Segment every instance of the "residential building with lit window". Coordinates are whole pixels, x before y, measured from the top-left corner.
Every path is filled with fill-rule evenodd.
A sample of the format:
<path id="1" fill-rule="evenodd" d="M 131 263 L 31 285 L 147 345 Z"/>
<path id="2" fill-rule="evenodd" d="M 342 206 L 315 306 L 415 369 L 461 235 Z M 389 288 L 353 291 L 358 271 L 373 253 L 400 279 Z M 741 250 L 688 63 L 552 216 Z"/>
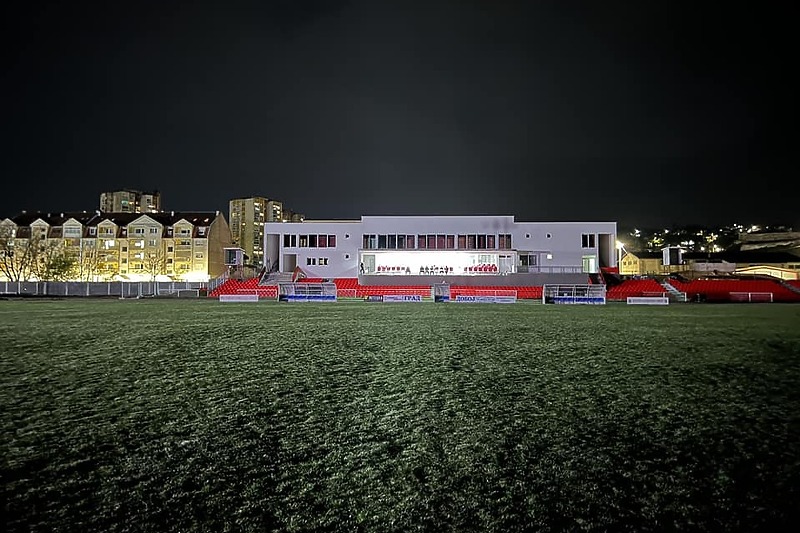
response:
<path id="1" fill-rule="evenodd" d="M 129 189 L 122 189 L 124 190 L 105 192 L 101 193 L 99 210 L 102 212 L 117 213 L 156 213 L 161 211 L 161 197 L 159 191 L 145 192 Z"/>
<path id="2" fill-rule="evenodd" d="M 293 221 L 303 221 L 303 215 L 293 213 L 284 207 L 280 201 L 272 200 L 262 197 L 252 197 L 250 198 L 238 198 L 229 201 L 229 219 L 233 244 L 241 248 L 247 257 L 247 264 L 261 267 L 264 263 L 264 253 L 263 249 L 264 237 L 264 224 L 268 222 Z"/>
<path id="3" fill-rule="evenodd" d="M 20 252 L 32 246 L 36 247 L 35 254 L 63 252 L 74 258 L 76 264 L 69 279 L 84 281 L 148 281 L 155 280 L 206 281 L 226 272 L 222 249 L 231 246 L 230 230 L 224 216 L 218 212 L 180 212 L 140 214 L 134 213 L 98 213 L 23 213 L 15 217 L 0 220 L 0 256 L 0 269 L 5 271 L 5 279 L 11 279 L 7 267 L 14 267 L 13 258 L 24 260 Z M 35 269 L 30 269 L 23 279 L 36 278 Z"/>
<path id="4" fill-rule="evenodd" d="M 310 278 L 358 278 L 362 284 L 416 285 L 423 282 L 421 276 L 434 276 L 459 284 L 491 284 L 542 285 L 546 283 L 585 283 L 588 274 L 598 273 L 602 267 L 617 267 L 616 222 L 517 222 L 513 216 L 362 216 L 360 220 L 340 221 L 305 221 L 301 223 L 266 222 L 264 231 L 266 256 L 277 265 L 277 272 L 292 272 L 298 267 Z"/>

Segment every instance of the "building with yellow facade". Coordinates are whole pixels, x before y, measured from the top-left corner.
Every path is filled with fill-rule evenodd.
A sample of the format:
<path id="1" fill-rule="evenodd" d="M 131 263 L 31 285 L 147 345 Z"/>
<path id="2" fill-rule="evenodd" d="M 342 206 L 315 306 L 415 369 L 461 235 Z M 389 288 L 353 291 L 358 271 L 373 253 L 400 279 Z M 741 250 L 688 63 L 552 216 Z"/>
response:
<path id="1" fill-rule="evenodd" d="M 206 281 L 226 272 L 222 250 L 231 245 L 230 229 L 224 216 L 218 212 L 124 213 L 98 213 L 23 213 L 15 217 L 0 220 L 0 278 L 9 281 L 47 279 L 56 272 L 50 265 L 59 264 L 65 267 L 57 272 L 60 280 L 91 281 Z"/>
<path id="2" fill-rule="evenodd" d="M 678 273 L 695 276 L 744 274 L 755 275 L 767 275 L 786 280 L 800 279 L 800 253 L 781 251 L 757 251 L 730 251 L 714 253 L 689 252 L 681 254 L 681 260 L 676 264 L 664 265 L 664 252 L 626 251 L 619 262 L 619 273 L 623 276 L 657 276 Z"/>

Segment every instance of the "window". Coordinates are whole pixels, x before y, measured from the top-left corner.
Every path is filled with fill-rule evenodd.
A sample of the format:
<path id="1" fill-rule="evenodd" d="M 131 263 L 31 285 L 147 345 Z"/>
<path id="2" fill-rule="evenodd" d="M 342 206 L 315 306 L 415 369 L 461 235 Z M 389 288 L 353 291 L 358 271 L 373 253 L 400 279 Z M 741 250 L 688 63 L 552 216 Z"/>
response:
<path id="1" fill-rule="evenodd" d="M 92 227 L 93 228 L 89 228 L 89 235 L 91 236 L 95 236 L 96 234 L 96 228 Z"/>
<path id="2" fill-rule="evenodd" d="M 307 261 L 307 266 L 315 266 L 316 264 L 316 258 L 314 258 L 308 257 L 306 261 Z"/>
<path id="3" fill-rule="evenodd" d="M 551 239 L 552 238 L 552 234 L 551 233 L 547 233 L 546 236 L 547 239 Z"/>
<path id="4" fill-rule="evenodd" d="M 362 249 L 377 249 L 377 235 L 373 234 L 363 234 L 362 239 Z"/>
<path id="5" fill-rule="evenodd" d="M 150 228 L 150 233 L 151 235 L 160 233 L 159 232 L 159 229 L 154 227 Z"/>
<path id="6" fill-rule="evenodd" d="M 385 235 L 378 235 L 378 243 L 377 248 L 380 249 L 386 249 L 387 247 L 387 235 L 383 234 Z"/>
<path id="7" fill-rule="evenodd" d="M 122 246 L 121 249 L 122 252 L 126 252 L 128 251 L 128 247 L 126 246 Z"/>
<path id="8" fill-rule="evenodd" d="M 486 236 L 484 235 L 478 235 L 477 238 L 477 248 L 480 249 L 486 249 Z"/>
<path id="9" fill-rule="evenodd" d="M 398 247 L 397 244 L 397 235 L 391 234 L 388 237 L 387 242 L 388 240 L 387 245 L 389 249 L 395 249 Z"/>
<path id="10" fill-rule="evenodd" d="M 336 246 L 336 235 L 328 235 L 328 247 L 335 248 Z"/>
<path id="11" fill-rule="evenodd" d="M 142 235 L 145 233 L 144 228 L 134 228 L 134 229 L 133 233 L 136 235 Z"/>
<path id="12" fill-rule="evenodd" d="M 418 235 L 417 238 L 417 248 L 420 249 L 426 249 L 426 235 Z"/>
<path id="13" fill-rule="evenodd" d="M 126 259 L 128 258 L 122 258 L 121 261 L 122 264 L 126 264 L 128 260 Z"/>
<path id="14" fill-rule="evenodd" d="M 468 235 L 467 238 L 467 249 L 476 249 L 476 235 Z"/>
<path id="15" fill-rule="evenodd" d="M 191 241 L 189 240 L 181 240 L 177 243 L 181 246 L 191 246 Z"/>
<path id="16" fill-rule="evenodd" d="M 458 249 L 466 249 L 467 247 L 467 239 L 466 235 L 458 235 Z"/>
<path id="17" fill-rule="evenodd" d="M 204 255 L 202 252 L 197 252 L 195 255 L 195 259 L 203 259 Z"/>
<path id="18" fill-rule="evenodd" d="M 167 264 L 171 264 L 173 263 L 173 259 L 172 258 L 168 258 L 166 261 Z"/>
<path id="19" fill-rule="evenodd" d="M 286 247 L 290 247 L 290 235 L 286 234 L 284 235 L 283 236 L 283 246 Z"/>
<path id="20" fill-rule="evenodd" d="M 451 249 L 449 250 L 455 249 L 455 235 L 447 235 L 446 238 L 446 249 Z"/>
<path id="21" fill-rule="evenodd" d="M 400 249 L 405 249 L 406 245 L 406 236 L 404 235 L 398 235 L 397 238 L 397 248 Z"/>
<path id="22" fill-rule="evenodd" d="M 172 246 L 168 246 L 167 248 L 167 252 L 170 253 L 172 253 L 174 251 L 174 247 Z"/>
<path id="23" fill-rule="evenodd" d="M 153 247 L 157 245 L 157 240 L 156 240 L 152 239 L 154 240 L 149 240 L 148 243 L 149 246 Z"/>
<path id="24" fill-rule="evenodd" d="M 406 248 L 409 249 L 413 249 L 415 248 L 414 243 L 414 239 L 413 235 L 406 235 Z"/>
<path id="25" fill-rule="evenodd" d="M 531 236 L 530 233 L 526 233 L 525 236 L 526 239 L 530 239 Z"/>
<path id="26" fill-rule="evenodd" d="M 427 249 L 436 249 L 436 235 L 429 234 L 426 239 L 427 243 Z"/>
<path id="27" fill-rule="evenodd" d="M 596 234 L 582 234 L 582 248 L 596 248 Z"/>
<path id="28" fill-rule="evenodd" d="M 317 247 L 318 245 L 317 239 L 317 235 L 310 235 L 308 236 L 309 240 L 308 246 L 311 247 Z"/>
<path id="29" fill-rule="evenodd" d="M 499 234 L 498 237 L 498 249 L 512 249 L 511 242 L 511 234 Z"/>
<path id="30" fill-rule="evenodd" d="M 487 249 L 496 249 L 495 239 L 495 235 L 487 235 Z"/>
<path id="31" fill-rule="evenodd" d="M 317 243 L 318 247 L 323 248 L 327 248 L 328 246 L 328 236 L 326 235 L 318 235 L 317 238 Z"/>
<path id="32" fill-rule="evenodd" d="M 436 248 L 439 249 L 445 249 L 446 247 L 446 236 L 444 235 L 437 235 L 436 238 Z"/>
<path id="33" fill-rule="evenodd" d="M 308 241 L 309 243 L 308 235 L 300 235 L 299 238 L 299 247 L 308 247 Z"/>
<path id="34" fill-rule="evenodd" d="M 318 265 L 323 266 L 327 266 L 328 264 L 328 258 L 326 257 L 322 257 L 318 258 Z"/>

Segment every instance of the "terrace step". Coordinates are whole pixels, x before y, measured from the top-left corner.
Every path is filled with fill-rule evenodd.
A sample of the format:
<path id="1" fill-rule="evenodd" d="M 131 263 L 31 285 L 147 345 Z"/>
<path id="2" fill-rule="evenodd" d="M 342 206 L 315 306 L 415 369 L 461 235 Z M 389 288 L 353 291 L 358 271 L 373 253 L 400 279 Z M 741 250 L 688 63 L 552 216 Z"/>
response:
<path id="1" fill-rule="evenodd" d="M 665 279 L 660 282 L 661 286 L 666 289 L 670 299 L 679 302 L 687 302 L 687 297 L 686 293 L 679 290 L 671 284 Z"/>

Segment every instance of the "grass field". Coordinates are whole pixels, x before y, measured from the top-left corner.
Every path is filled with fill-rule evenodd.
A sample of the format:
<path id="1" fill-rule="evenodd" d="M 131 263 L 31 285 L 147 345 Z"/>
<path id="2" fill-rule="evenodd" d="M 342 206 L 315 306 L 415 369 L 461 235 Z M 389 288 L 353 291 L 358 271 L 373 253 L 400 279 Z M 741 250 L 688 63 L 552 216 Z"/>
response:
<path id="1" fill-rule="evenodd" d="M 5 531 L 498 531 L 770 531 L 800 521 L 800 305 L 575 306 L 436 304 L 222 304 L 215 301 L 64 301 L 0 301 L 0 438 Z"/>

